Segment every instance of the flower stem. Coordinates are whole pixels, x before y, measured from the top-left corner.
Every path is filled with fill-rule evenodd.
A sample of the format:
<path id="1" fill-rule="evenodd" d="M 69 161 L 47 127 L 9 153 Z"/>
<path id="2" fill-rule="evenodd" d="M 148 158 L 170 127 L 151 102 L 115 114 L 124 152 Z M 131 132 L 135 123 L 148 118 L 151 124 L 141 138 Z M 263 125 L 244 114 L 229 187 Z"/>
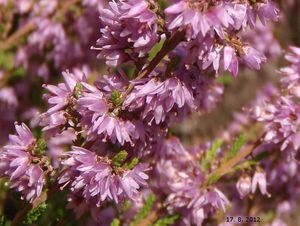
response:
<path id="1" fill-rule="evenodd" d="M 31 209 L 33 209 L 37 207 L 41 204 L 47 201 L 48 198 L 57 193 L 57 190 L 59 190 L 59 186 L 56 184 L 55 184 L 47 191 L 42 192 L 42 194 L 37 198 L 30 204 L 29 204 L 25 207 L 19 211 L 18 211 L 13 220 L 11 224 L 11 226 L 16 226 L 21 225 L 21 223 L 24 219 Z"/>
<path id="2" fill-rule="evenodd" d="M 162 48 L 155 57 L 144 70 L 143 69 L 139 75 L 138 75 L 136 79 L 141 79 L 148 76 L 156 67 L 166 55 L 170 52 L 175 48 L 176 48 L 178 44 L 182 41 L 185 35 L 185 30 L 178 30 L 171 38 L 170 40 L 166 40 Z M 131 83 L 128 87 L 126 91 L 122 96 L 122 99 L 125 100 L 125 99 L 129 93 L 133 90 L 134 86 L 135 85 Z"/>
<path id="3" fill-rule="evenodd" d="M 255 148 L 261 144 L 261 139 L 259 139 L 253 144 L 249 145 L 241 151 L 234 157 L 232 158 L 228 161 L 223 164 L 209 175 L 207 181 L 206 179 L 207 183 L 206 183 L 207 185 L 210 180 L 211 182 L 212 177 L 218 176 L 217 177 L 219 178 L 231 172 L 232 172 L 233 168 L 241 161 L 243 160 L 251 154 Z"/>
<path id="4" fill-rule="evenodd" d="M 149 226 L 153 225 L 153 223 L 157 220 L 159 216 L 158 215 L 158 210 L 155 210 L 153 211 L 138 224 L 137 226 Z"/>
<path id="5" fill-rule="evenodd" d="M 29 21 L 29 22 L 13 34 L 0 44 L 0 51 L 5 51 L 11 48 L 19 43 L 21 38 L 26 35 L 37 29 L 37 24 L 33 21 Z M 59 17 L 65 14 L 69 11 L 71 5 L 75 4 L 80 1 L 78 0 L 70 0 L 72 1 L 67 1 L 62 5 L 61 9 L 54 14 L 52 18 L 54 19 Z"/>
<path id="6" fill-rule="evenodd" d="M 15 216 L 11 224 L 11 226 L 15 226 L 20 225 L 20 223 L 26 216 L 30 210 L 35 208 L 47 200 L 48 194 L 45 192 L 43 192 L 38 198 L 33 201 L 34 202 L 28 205 L 24 208 L 19 211 Z"/>

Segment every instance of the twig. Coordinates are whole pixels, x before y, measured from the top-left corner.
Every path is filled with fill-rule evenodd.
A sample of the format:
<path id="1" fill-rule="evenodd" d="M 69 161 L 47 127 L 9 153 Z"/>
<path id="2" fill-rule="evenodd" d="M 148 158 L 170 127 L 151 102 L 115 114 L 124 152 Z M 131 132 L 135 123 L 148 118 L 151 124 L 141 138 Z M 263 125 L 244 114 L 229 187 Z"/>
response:
<path id="1" fill-rule="evenodd" d="M 11 226 L 16 226 L 20 225 L 23 220 L 31 209 L 33 209 L 37 207 L 41 204 L 45 202 L 50 197 L 55 194 L 59 188 L 59 187 L 56 183 L 54 186 L 50 188 L 47 192 L 44 192 L 30 204 L 28 205 L 17 213 L 14 218 L 11 224 Z"/>
<path id="2" fill-rule="evenodd" d="M 14 218 L 11 224 L 11 226 L 16 226 L 20 224 L 20 223 L 31 209 L 35 208 L 47 200 L 48 195 L 45 191 L 44 193 L 42 193 L 40 197 L 39 197 L 31 204 L 27 206 L 23 209 L 18 212 Z"/>
<path id="3" fill-rule="evenodd" d="M 223 165 L 221 165 L 218 169 L 213 172 L 213 174 L 220 176 L 220 177 L 232 171 L 233 167 L 237 165 L 240 161 L 244 159 L 249 155 L 251 154 L 255 147 L 254 145 L 250 145 L 237 154 L 234 158 L 231 159 Z"/>
<path id="4" fill-rule="evenodd" d="M 137 226 L 149 226 L 153 225 L 153 224 L 158 218 L 158 210 L 154 210 L 156 211 L 151 212 L 151 214 L 150 214 L 140 222 Z"/>
<path id="5" fill-rule="evenodd" d="M 183 30 L 179 30 L 172 36 L 170 40 L 166 40 L 161 50 L 149 64 L 145 69 L 141 71 L 141 72 L 136 79 L 140 79 L 146 77 L 152 72 L 165 56 L 175 48 L 183 39 L 185 35 L 185 31 Z M 134 86 L 134 85 L 132 82 L 128 87 L 126 91 L 122 96 L 123 100 L 125 100 L 125 99 L 129 93 L 133 90 Z"/>
<path id="6" fill-rule="evenodd" d="M 7 19 L 5 21 L 6 25 L 5 23 L 4 28 L 3 33 L 1 38 L 3 39 L 7 38 L 8 35 L 13 25 L 13 15 L 14 15 L 12 11 L 9 10 L 8 13 L 8 15 L 5 15 L 3 14 L 3 17 L 7 17 Z M 2 15 L 0 14 L 0 20 L 2 20 Z M 3 12 L 0 12 L 0 13 L 1 13 Z M 3 10 L 0 10 L 1 11 Z"/>
<path id="7" fill-rule="evenodd" d="M 0 51 L 5 51 L 9 49 L 15 45 L 19 43 L 20 39 L 24 36 L 35 30 L 37 28 L 37 24 L 33 21 L 29 21 L 29 22 L 12 35 L 6 40 L 2 43 L 0 45 Z M 69 10 L 71 5 L 75 4 L 80 0 L 69 0 L 71 1 L 66 1 L 62 6 L 60 10 L 56 12 L 53 16 L 54 20 L 56 18 L 58 18 L 62 15 L 63 15 Z"/>
<path id="8" fill-rule="evenodd" d="M 228 173 L 232 172 L 233 168 L 241 161 L 243 160 L 252 153 L 255 148 L 261 143 L 261 139 L 259 139 L 253 144 L 248 146 L 237 154 L 236 156 L 223 164 L 208 176 L 208 180 L 206 181 L 210 181 L 210 178 L 217 175 L 218 177 L 219 178 L 223 176 Z"/>
<path id="9" fill-rule="evenodd" d="M 30 21 L 24 26 L 8 38 L 7 40 L 0 44 L 0 51 L 5 51 L 9 49 L 14 45 L 18 43 L 21 38 L 22 37 L 28 34 L 37 28 L 37 25 L 32 21 Z"/>

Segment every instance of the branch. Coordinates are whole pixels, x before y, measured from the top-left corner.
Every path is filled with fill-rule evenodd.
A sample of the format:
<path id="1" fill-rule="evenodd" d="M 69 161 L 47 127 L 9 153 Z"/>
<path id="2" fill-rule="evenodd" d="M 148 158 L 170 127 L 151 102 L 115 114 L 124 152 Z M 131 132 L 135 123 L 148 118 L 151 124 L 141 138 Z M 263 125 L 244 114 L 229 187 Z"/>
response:
<path id="1" fill-rule="evenodd" d="M 229 161 L 222 165 L 216 170 L 211 174 L 219 175 L 220 177 L 232 171 L 233 167 L 237 165 L 238 163 L 244 159 L 249 155 L 251 154 L 255 147 L 254 145 L 250 145 L 240 152 L 232 159 L 229 160 Z"/>
<path id="2" fill-rule="evenodd" d="M 152 72 L 165 56 L 175 48 L 176 48 L 178 44 L 182 41 L 185 35 L 185 30 L 179 30 L 168 40 L 166 40 L 161 50 L 149 64 L 145 69 L 141 71 L 141 72 L 137 77 L 136 79 L 140 79 L 146 77 Z M 123 100 L 125 100 L 125 99 L 129 93 L 133 90 L 134 86 L 135 85 L 131 83 L 128 87 L 126 91 L 122 96 Z"/>
<path id="3" fill-rule="evenodd" d="M 29 22 L 13 34 L 7 39 L 0 44 L 0 51 L 5 51 L 9 49 L 15 45 L 19 43 L 20 39 L 24 36 L 37 29 L 37 24 L 33 21 L 29 21 Z M 75 4 L 80 0 L 69 0 L 71 1 L 67 1 L 62 5 L 61 9 L 56 12 L 52 17 L 52 19 L 54 19 L 58 18 L 63 15 L 69 10 L 71 5 Z"/>
<path id="4" fill-rule="evenodd" d="M 140 222 L 137 226 L 149 226 L 153 225 L 153 224 L 158 218 L 158 210 L 154 210 L 156 211 L 152 211 L 151 214 L 150 214 Z"/>
<path id="5" fill-rule="evenodd" d="M 223 164 L 208 176 L 207 182 L 209 182 L 212 177 L 217 176 L 218 176 L 218 179 L 226 174 L 230 173 L 233 169 L 239 162 L 243 160 L 252 153 L 255 148 L 260 144 L 261 144 L 261 139 L 259 139 L 253 144 L 248 146 L 241 151 L 233 158 Z"/>
<path id="6" fill-rule="evenodd" d="M 50 188 L 47 192 L 43 192 L 40 196 L 33 201 L 33 203 L 29 204 L 24 208 L 17 212 L 11 224 L 11 226 L 16 226 L 20 225 L 23 220 L 29 212 L 30 210 L 35 208 L 46 201 L 47 201 L 47 199 L 57 192 L 58 185 L 55 184 L 54 186 Z"/>
<path id="7" fill-rule="evenodd" d="M 22 37 L 28 34 L 37 28 L 37 25 L 32 21 L 30 21 L 24 26 L 12 35 L 6 40 L 1 44 L 0 45 L 0 51 L 5 51 L 9 49 L 13 46 L 18 43 L 21 38 Z"/>
<path id="8" fill-rule="evenodd" d="M 33 203 L 27 206 L 18 212 L 14 218 L 11 224 L 11 226 L 16 226 L 21 224 L 19 223 L 23 220 L 30 210 L 35 208 L 47 200 L 48 194 L 45 192 L 43 192 L 39 198 L 35 199 Z"/>

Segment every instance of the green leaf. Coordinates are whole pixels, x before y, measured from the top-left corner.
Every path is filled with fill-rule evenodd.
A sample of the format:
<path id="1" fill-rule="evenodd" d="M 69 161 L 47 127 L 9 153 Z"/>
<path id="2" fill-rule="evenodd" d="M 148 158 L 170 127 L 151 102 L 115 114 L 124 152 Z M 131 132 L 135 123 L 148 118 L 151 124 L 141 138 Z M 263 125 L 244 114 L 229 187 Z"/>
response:
<path id="1" fill-rule="evenodd" d="M 181 57 L 177 56 L 173 57 L 168 65 L 168 69 L 169 68 L 172 70 L 176 69 L 176 68 L 179 64 L 181 60 Z"/>
<path id="2" fill-rule="evenodd" d="M 12 70 L 14 67 L 14 55 L 10 52 L 0 52 L 0 66 L 7 70 Z"/>
<path id="3" fill-rule="evenodd" d="M 217 78 L 217 81 L 222 84 L 227 85 L 231 84 L 233 82 L 233 78 L 232 75 L 228 74 L 230 73 L 225 73 L 225 74 Z"/>
<path id="4" fill-rule="evenodd" d="M 244 162 L 239 165 L 235 166 L 233 170 L 236 172 L 239 171 L 247 169 L 250 169 L 251 167 L 259 164 L 259 162 L 255 160 L 248 160 L 250 161 L 246 161 Z"/>
<path id="5" fill-rule="evenodd" d="M 139 159 L 138 158 L 134 158 L 128 163 L 126 163 L 122 166 L 125 168 L 130 170 L 134 168 L 139 162 Z"/>
<path id="6" fill-rule="evenodd" d="M 261 212 L 263 213 L 258 214 L 258 218 L 259 216 L 262 220 L 263 218 L 265 223 L 270 223 L 275 219 L 276 215 L 277 214 L 273 211 L 275 210 L 268 210 L 265 212 Z"/>
<path id="7" fill-rule="evenodd" d="M 38 127 L 36 127 L 32 129 L 32 134 L 33 132 L 34 137 L 39 138 L 42 136 L 42 128 Z"/>
<path id="8" fill-rule="evenodd" d="M 14 69 L 12 73 L 12 77 L 15 79 L 17 78 L 21 78 L 25 77 L 25 73 L 26 73 L 25 69 L 23 67 L 19 67 L 15 69 Z"/>
<path id="9" fill-rule="evenodd" d="M 213 174 L 208 178 L 207 182 L 207 186 L 209 186 L 217 182 L 221 177 L 221 176 L 217 174 Z"/>
<path id="10" fill-rule="evenodd" d="M 120 226 L 120 220 L 116 218 L 114 220 L 113 218 L 112 224 L 111 222 L 110 226 Z"/>
<path id="11" fill-rule="evenodd" d="M 0 226 L 5 226 L 6 224 L 6 220 L 4 215 L 3 214 L 0 218 Z"/>
<path id="12" fill-rule="evenodd" d="M 70 12 L 74 13 L 75 18 L 76 17 L 80 17 L 81 13 L 82 15 L 82 10 L 77 6 L 78 5 L 72 4 L 69 9 L 70 11 Z"/>
<path id="13" fill-rule="evenodd" d="M 231 149 L 230 148 L 228 159 L 233 158 L 235 155 L 236 157 L 236 155 L 244 145 L 246 142 L 245 136 L 242 134 L 241 134 L 234 143 Z"/>
<path id="14" fill-rule="evenodd" d="M 47 147 L 47 145 L 46 141 L 42 138 L 38 139 L 36 146 L 34 150 L 34 153 L 39 156 L 43 155 L 46 151 Z"/>
<path id="15" fill-rule="evenodd" d="M 234 167 L 234 171 L 244 170 L 245 169 L 249 169 L 254 166 L 259 164 L 263 159 L 267 158 L 270 154 L 271 153 L 266 151 L 264 152 L 263 152 L 254 157 L 253 159 L 246 161 L 239 165 Z"/>
<path id="16" fill-rule="evenodd" d="M 130 209 L 132 205 L 133 204 L 129 201 L 128 200 L 124 200 L 124 202 L 122 204 L 122 211 L 124 212 Z"/>
<path id="17" fill-rule="evenodd" d="M 28 225 L 30 225 L 37 221 L 46 211 L 47 209 L 47 204 L 45 203 L 43 203 L 41 204 L 35 208 L 31 210 L 30 211 L 27 215 L 24 221 L 23 220 L 23 224 Z"/>
<path id="18" fill-rule="evenodd" d="M 164 44 L 165 40 L 166 39 L 161 39 L 160 42 L 159 42 L 150 50 L 149 55 L 149 61 L 152 61 L 162 48 Z"/>
<path id="19" fill-rule="evenodd" d="M 121 92 L 117 90 L 113 90 L 115 91 L 112 91 L 110 99 L 114 106 L 118 106 L 122 105 L 123 100 L 122 100 L 121 96 Z"/>
<path id="20" fill-rule="evenodd" d="M 163 218 L 158 220 L 154 225 L 155 226 L 163 226 L 172 225 L 179 219 L 180 215 L 178 214 L 176 215 L 174 215 Z"/>
<path id="21" fill-rule="evenodd" d="M 125 150 L 123 150 L 121 151 L 113 157 L 112 162 L 113 165 L 117 167 L 120 167 L 125 160 L 127 158 L 128 154 Z"/>
<path id="22" fill-rule="evenodd" d="M 206 171 L 208 171 L 209 170 L 214 159 L 216 157 L 217 151 L 221 146 L 223 142 L 222 140 L 218 140 L 213 143 L 211 148 L 210 149 L 206 151 L 204 158 L 201 163 L 202 168 Z"/>
<path id="23" fill-rule="evenodd" d="M 77 83 L 74 89 L 74 97 L 78 99 L 81 95 L 82 94 L 83 86 L 81 83 Z"/>
<path id="24" fill-rule="evenodd" d="M 256 156 L 255 156 L 253 160 L 257 162 L 259 162 L 266 158 L 270 155 L 270 152 L 266 151 L 265 151 L 263 152 L 262 152 Z"/>
<path id="25" fill-rule="evenodd" d="M 147 199 L 144 206 L 140 209 L 136 215 L 135 214 L 134 220 L 130 225 L 130 226 L 134 226 L 138 225 L 141 221 L 151 213 L 152 209 L 156 199 L 155 195 L 150 195 Z"/>
<path id="26" fill-rule="evenodd" d="M 162 0 L 158 0 L 160 11 L 161 9 L 161 13 L 165 12 L 164 11 L 164 9 L 166 9 L 169 5 L 170 4 L 166 1 Z"/>

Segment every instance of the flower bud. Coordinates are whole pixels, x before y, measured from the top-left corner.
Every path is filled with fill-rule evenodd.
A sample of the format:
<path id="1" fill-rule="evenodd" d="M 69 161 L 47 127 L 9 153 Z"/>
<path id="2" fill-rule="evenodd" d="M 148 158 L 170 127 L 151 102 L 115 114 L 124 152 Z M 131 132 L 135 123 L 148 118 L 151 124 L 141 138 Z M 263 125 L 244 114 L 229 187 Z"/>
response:
<path id="1" fill-rule="evenodd" d="M 266 173 L 262 171 L 256 171 L 253 177 L 251 189 L 252 189 L 252 193 L 254 194 L 258 186 L 261 193 L 261 194 L 266 195 L 269 197 L 271 196 L 268 192 L 267 190 L 267 186 Z"/>
<path id="2" fill-rule="evenodd" d="M 242 175 L 239 179 L 236 185 L 237 190 L 239 194 L 242 199 L 248 195 L 251 191 L 251 177 L 249 175 L 245 174 L 246 175 Z"/>

